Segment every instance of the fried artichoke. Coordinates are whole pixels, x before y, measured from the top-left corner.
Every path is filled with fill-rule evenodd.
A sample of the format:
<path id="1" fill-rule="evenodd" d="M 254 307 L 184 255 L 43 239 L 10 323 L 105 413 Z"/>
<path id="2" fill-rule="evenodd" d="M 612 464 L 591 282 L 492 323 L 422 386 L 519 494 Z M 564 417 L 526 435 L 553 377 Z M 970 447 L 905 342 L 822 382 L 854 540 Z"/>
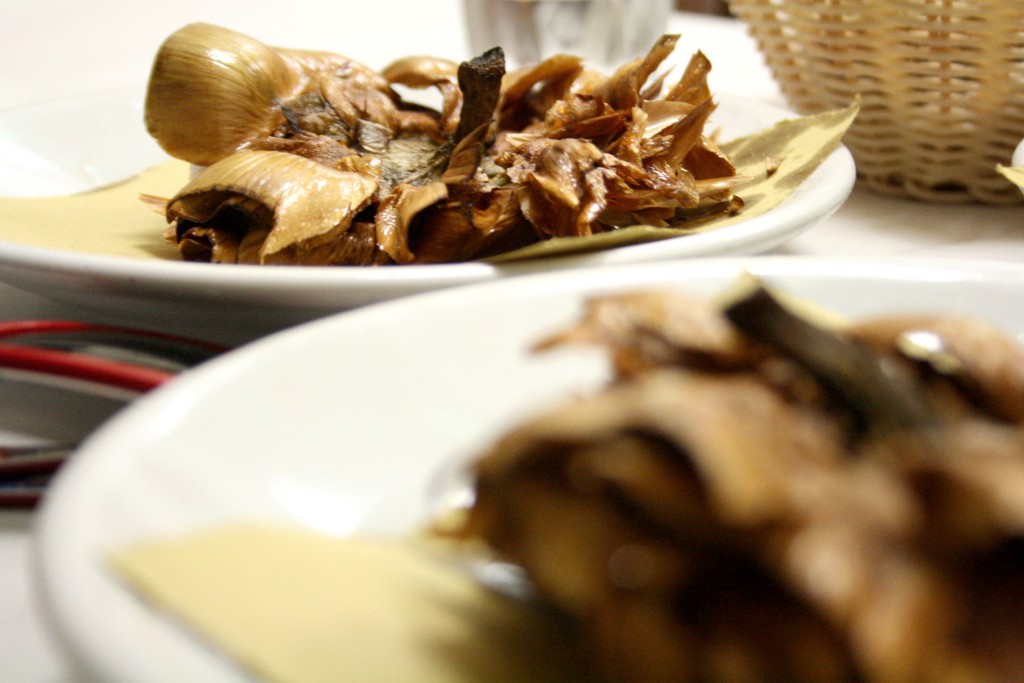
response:
<path id="1" fill-rule="evenodd" d="M 498 47 L 464 64 L 428 57 L 406 57 L 377 72 L 353 60 L 333 54 L 272 48 L 237 32 L 206 24 L 191 24 L 168 37 L 155 56 L 144 112 L 148 130 L 168 153 L 203 168 L 181 192 L 166 201 L 167 237 L 186 259 L 227 263 L 396 264 L 463 261 L 485 257 L 549 238 L 587 236 L 631 225 L 675 226 L 738 210 L 743 203 L 732 191 L 739 178 L 733 165 L 703 130 L 714 105 L 706 80 L 711 64 L 697 53 L 677 83 L 669 87 L 654 73 L 675 47 L 676 36 L 664 36 L 649 52 L 607 77 L 590 70 L 576 57 L 559 55 L 514 73 L 506 73 L 503 55 Z M 443 104 L 436 110 L 404 100 L 395 88 L 436 88 Z M 320 172 L 281 156 L 290 155 L 323 167 Z M 312 217 L 282 224 L 282 211 L 293 217 Z M 236 171 L 241 163 L 252 170 L 243 180 Z M 331 190 L 318 192 L 321 181 Z"/>
<path id="2" fill-rule="evenodd" d="M 685 295 L 658 293 L 604 297 L 591 302 L 581 323 L 539 345 L 544 349 L 582 343 L 607 347 L 616 371 L 607 389 L 514 429 L 474 464 L 476 498 L 459 533 L 485 541 L 499 559 L 522 566 L 538 596 L 575 618 L 612 682 L 754 681 L 1011 681 L 1024 669 L 1024 630 L 1017 619 L 1024 609 L 1024 369 L 1024 349 L 984 323 L 952 316 L 881 317 L 835 328 L 810 322 L 761 287 L 721 308 Z"/>

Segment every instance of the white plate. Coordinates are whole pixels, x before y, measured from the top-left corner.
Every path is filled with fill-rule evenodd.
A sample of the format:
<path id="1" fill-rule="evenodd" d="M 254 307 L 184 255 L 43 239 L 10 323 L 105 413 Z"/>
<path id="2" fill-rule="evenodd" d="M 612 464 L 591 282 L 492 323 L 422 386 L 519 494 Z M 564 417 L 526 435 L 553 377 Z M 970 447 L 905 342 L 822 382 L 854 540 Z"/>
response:
<path id="1" fill-rule="evenodd" d="M 1015 149 L 1012 158 L 1011 162 L 1013 166 L 1024 167 L 1024 140 L 1022 140 Z"/>
<path id="2" fill-rule="evenodd" d="M 131 316 L 137 322 L 159 321 L 170 317 L 246 325 L 263 332 L 352 307 L 414 293 L 536 271 L 700 256 L 760 253 L 782 243 L 831 214 L 846 200 L 856 177 L 850 152 L 840 147 L 785 203 L 765 214 L 720 230 L 581 256 L 502 266 L 479 263 L 386 268 L 342 267 L 273 268 L 143 260 L 53 250 L 0 241 L 0 280 L 64 302 Z M 142 92 L 136 90 L 113 92 L 0 112 L 0 193 L 11 195 L 59 194 L 109 184 L 166 159 L 147 136 L 142 123 Z M 714 120 L 728 139 L 753 132 L 794 114 L 768 105 L 723 98 Z"/>
<path id="3" fill-rule="evenodd" d="M 99 430 L 61 473 L 40 515 L 37 540 L 39 584 L 56 633 L 90 680 L 114 683 L 242 682 L 241 674 L 146 607 L 104 570 L 104 555 L 130 541 L 183 532 L 231 520 L 269 520 L 300 524 L 338 535 L 374 532 L 401 533 L 422 522 L 439 478 L 519 419 L 601 382 L 607 374 L 603 355 L 575 348 L 536 357 L 527 351 L 533 342 L 576 319 L 585 295 L 631 288 L 678 288 L 707 295 L 722 290 L 743 270 L 754 272 L 771 284 L 854 317 L 881 311 L 960 311 L 991 321 L 1024 341 L 1024 271 L 1015 266 L 965 262 L 820 260 L 804 257 L 761 257 L 753 259 L 717 259 L 553 273 L 422 295 L 350 312 L 273 335 L 184 375 L 136 402 Z"/>

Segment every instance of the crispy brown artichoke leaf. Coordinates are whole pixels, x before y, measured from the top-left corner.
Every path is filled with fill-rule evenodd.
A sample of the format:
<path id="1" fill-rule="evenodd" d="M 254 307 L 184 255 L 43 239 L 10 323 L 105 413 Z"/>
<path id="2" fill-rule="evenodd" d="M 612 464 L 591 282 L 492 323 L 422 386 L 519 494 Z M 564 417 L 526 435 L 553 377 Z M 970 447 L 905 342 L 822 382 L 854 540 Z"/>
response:
<path id="1" fill-rule="evenodd" d="M 678 237 L 695 232 L 704 232 L 717 229 L 756 217 L 779 205 L 836 149 L 859 110 L 859 103 L 855 102 L 846 108 L 784 121 L 768 129 L 721 145 L 742 179 L 733 190 L 743 201 L 742 210 L 737 212 L 731 204 L 720 206 L 710 201 L 709 217 L 688 221 L 679 227 L 659 227 L 648 225 L 634 225 L 580 238 L 554 238 L 488 259 L 495 262 L 506 262 L 591 252 Z M 770 160 L 781 160 L 776 167 Z"/>

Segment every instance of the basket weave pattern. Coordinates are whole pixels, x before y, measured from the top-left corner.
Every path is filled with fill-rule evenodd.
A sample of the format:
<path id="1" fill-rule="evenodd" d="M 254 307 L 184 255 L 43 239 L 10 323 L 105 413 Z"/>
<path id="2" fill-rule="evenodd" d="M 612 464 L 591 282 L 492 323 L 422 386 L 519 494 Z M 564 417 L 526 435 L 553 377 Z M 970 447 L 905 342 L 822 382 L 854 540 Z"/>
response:
<path id="1" fill-rule="evenodd" d="M 974 201 L 1004 203 L 1021 201 L 1024 195 L 995 170 L 996 164 L 1009 164 L 1015 146 L 1024 138 L 1024 0 L 730 0 L 730 9 L 748 27 L 788 102 L 803 114 L 844 106 L 859 94 L 862 110 L 844 141 L 854 155 L 862 182 L 887 193 L 933 201 Z"/>

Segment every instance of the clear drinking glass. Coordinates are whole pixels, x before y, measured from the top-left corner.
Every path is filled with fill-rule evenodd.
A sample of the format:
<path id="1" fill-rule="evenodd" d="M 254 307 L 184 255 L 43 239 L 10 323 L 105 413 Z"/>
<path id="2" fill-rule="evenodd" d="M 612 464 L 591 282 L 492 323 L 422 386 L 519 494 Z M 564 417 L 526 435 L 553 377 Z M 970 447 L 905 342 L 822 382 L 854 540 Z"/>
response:
<path id="1" fill-rule="evenodd" d="M 531 64 L 555 53 L 566 53 L 585 57 L 594 68 L 609 71 L 636 56 L 646 54 L 657 38 L 665 32 L 673 0 L 463 0 L 470 49 L 477 55 L 495 46 L 503 47 L 509 67 Z"/>

